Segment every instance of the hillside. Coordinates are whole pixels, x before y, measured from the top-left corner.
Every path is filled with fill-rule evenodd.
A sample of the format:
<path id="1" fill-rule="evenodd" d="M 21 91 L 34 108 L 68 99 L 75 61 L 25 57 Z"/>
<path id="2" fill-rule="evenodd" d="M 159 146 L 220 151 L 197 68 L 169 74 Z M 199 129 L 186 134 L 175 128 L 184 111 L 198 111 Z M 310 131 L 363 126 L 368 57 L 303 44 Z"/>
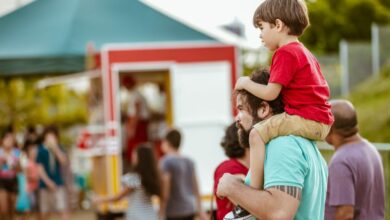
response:
<path id="1" fill-rule="evenodd" d="M 352 101 L 356 108 L 358 113 L 359 127 L 361 134 L 370 141 L 377 142 L 390 143 L 390 68 L 388 68 L 381 72 L 380 77 L 371 79 L 358 86 L 350 95 L 348 99 Z"/>

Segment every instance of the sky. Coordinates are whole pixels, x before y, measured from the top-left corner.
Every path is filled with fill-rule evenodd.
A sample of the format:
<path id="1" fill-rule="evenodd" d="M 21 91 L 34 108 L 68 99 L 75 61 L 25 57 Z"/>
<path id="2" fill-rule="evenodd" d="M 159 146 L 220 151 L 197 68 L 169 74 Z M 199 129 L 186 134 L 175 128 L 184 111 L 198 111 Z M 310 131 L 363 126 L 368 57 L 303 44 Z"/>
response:
<path id="1" fill-rule="evenodd" d="M 249 44 L 255 47 L 260 46 L 259 31 L 254 28 L 252 24 L 252 17 L 255 10 L 262 0 L 141 0 L 175 16 L 185 21 L 189 21 L 204 28 L 214 28 L 222 25 L 231 23 L 236 19 L 245 25 L 245 34 Z M 18 5 L 23 5 L 31 2 L 35 0 L 0 0 L 0 16 L 14 9 Z"/>
<path id="2" fill-rule="evenodd" d="M 236 19 L 245 25 L 245 35 L 250 44 L 256 47 L 260 46 L 260 42 L 259 38 L 260 32 L 254 28 L 252 21 L 253 14 L 257 7 L 263 0 L 143 0 L 143 1 L 156 6 L 178 17 L 188 21 L 188 20 L 205 28 L 219 26 L 233 22 Z"/>

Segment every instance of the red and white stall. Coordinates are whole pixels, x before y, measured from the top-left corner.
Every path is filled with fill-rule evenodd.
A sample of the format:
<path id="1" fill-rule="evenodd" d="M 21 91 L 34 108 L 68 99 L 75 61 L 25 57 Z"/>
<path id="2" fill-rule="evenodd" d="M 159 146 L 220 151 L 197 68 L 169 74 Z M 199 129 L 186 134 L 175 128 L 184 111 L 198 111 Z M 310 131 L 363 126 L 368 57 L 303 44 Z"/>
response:
<path id="1" fill-rule="evenodd" d="M 109 44 L 104 46 L 101 52 L 101 65 L 103 89 L 104 111 L 105 148 L 104 155 L 105 165 L 94 164 L 95 171 L 94 175 L 105 176 L 110 182 L 96 184 L 95 190 L 105 194 L 116 194 L 120 189 L 120 183 L 119 179 L 122 173 L 121 162 L 121 144 L 120 87 L 120 74 L 148 74 L 161 80 L 167 93 L 166 106 L 166 120 L 168 124 L 181 130 L 183 135 L 183 140 L 181 148 L 182 153 L 195 161 L 202 194 L 206 199 L 212 194 L 213 172 L 216 167 L 225 157 L 220 144 L 226 126 L 233 121 L 233 108 L 231 96 L 238 73 L 238 51 L 234 46 L 216 43 L 191 43 L 173 44 L 165 43 L 163 44 Z"/>

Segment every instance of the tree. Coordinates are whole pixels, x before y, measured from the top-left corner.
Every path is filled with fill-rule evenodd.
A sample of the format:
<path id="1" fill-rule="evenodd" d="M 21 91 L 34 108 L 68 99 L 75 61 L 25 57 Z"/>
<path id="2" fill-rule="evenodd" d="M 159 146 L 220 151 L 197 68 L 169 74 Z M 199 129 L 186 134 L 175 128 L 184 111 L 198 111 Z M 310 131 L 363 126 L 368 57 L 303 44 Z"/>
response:
<path id="1" fill-rule="evenodd" d="M 8 79 L 0 79 L 0 128 L 3 128 L 9 125 L 11 125 L 19 130 L 30 124 L 35 125 L 39 124 L 43 125 L 52 124 L 56 124 L 62 127 L 66 127 L 72 124 L 86 123 L 87 119 L 87 112 L 88 108 L 85 94 L 78 94 L 70 90 L 65 85 L 53 86 L 39 91 L 36 87 L 36 83 L 37 79 L 21 78 L 12 78 Z"/>
<path id="2" fill-rule="evenodd" d="M 390 4 L 388 0 L 310 0 L 307 3 L 311 25 L 304 34 L 301 39 L 308 47 L 318 52 L 334 52 L 338 51 L 339 43 L 341 39 L 354 40 L 352 41 L 369 40 L 371 35 L 371 24 L 375 22 L 379 24 L 390 24 Z"/>

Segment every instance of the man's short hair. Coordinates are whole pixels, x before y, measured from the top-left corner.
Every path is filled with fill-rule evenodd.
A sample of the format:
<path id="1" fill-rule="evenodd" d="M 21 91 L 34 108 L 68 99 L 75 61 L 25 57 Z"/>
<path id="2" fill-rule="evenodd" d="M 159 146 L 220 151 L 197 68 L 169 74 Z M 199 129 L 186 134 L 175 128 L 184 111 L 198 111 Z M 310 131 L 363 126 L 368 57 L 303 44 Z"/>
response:
<path id="1" fill-rule="evenodd" d="M 253 17 L 253 23 L 255 27 L 259 27 L 260 21 L 267 22 L 271 24 L 276 24 L 276 19 L 280 19 L 289 29 L 289 34 L 292 35 L 301 36 L 306 28 L 310 25 L 307 8 L 305 2 L 302 0 L 265 0 L 256 10 Z"/>
<path id="2" fill-rule="evenodd" d="M 265 101 L 257 97 L 245 90 L 236 90 L 234 94 L 236 95 L 234 96 L 240 95 L 243 97 L 244 101 L 250 109 L 251 115 L 255 118 L 257 118 L 257 111 L 261 106 L 262 102 Z M 267 85 L 269 80 L 270 75 L 268 70 L 266 69 L 259 69 L 257 70 L 256 70 L 251 74 L 250 79 L 255 82 L 260 84 Z M 273 114 L 277 114 L 285 112 L 284 111 L 284 104 L 283 104 L 281 96 L 279 95 L 275 100 L 271 101 L 267 101 L 271 108 Z"/>
<path id="3" fill-rule="evenodd" d="M 172 129 L 168 131 L 165 137 L 165 139 L 170 145 L 176 149 L 179 149 L 181 142 L 181 135 L 179 131 L 175 129 Z"/>

